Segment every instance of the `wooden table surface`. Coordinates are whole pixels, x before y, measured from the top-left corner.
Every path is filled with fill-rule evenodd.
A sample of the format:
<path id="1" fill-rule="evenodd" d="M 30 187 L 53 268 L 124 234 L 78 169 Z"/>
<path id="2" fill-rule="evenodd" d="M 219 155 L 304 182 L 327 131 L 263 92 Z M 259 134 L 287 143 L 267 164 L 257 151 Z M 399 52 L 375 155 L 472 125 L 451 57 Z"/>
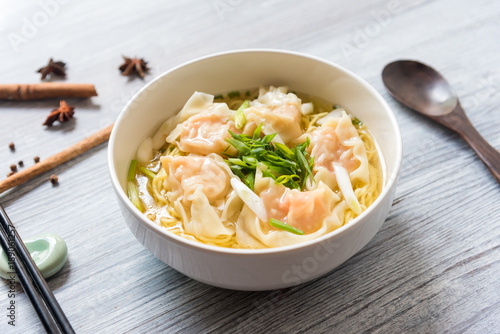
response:
<path id="1" fill-rule="evenodd" d="M 77 333 L 142 333 L 146 332 L 225 333 L 332 333 L 500 333 L 500 187 L 461 138 L 401 106 L 385 91 L 380 74 L 385 64 L 397 59 L 417 59 L 436 67 L 451 82 L 474 126 L 495 147 L 500 150 L 500 18 L 500 1 L 491 0 L 418 0 L 302 1 L 266 0 L 253 2 L 240 0 L 120 1 L 5 0 L 0 3 L 0 83 L 39 83 L 40 75 L 34 72 L 51 58 L 67 62 L 67 82 L 93 82 L 100 96 L 86 100 L 68 99 L 77 108 L 74 121 L 49 128 L 41 126 L 49 112 L 58 105 L 58 99 L 30 102 L 0 101 L 0 175 L 5 177 L 11 164 L 23 159 L 25 166 L 33 165 L 33 156 L 47 157 L 111 124 L 134 93 L 162 72 L 194 58 L 226 50 L 248 48 L 274 48 L 292 50 L 314 55 L 343 65 L 367 80 L 387 99 L 399 122 L 404 142 L 404 159 L 393 208 L 382 229 L 364 249 L 330 274 L 297 287 L 267 292 L 240 292 L 211 287 L 183 276 L 153 256 L 136 240 L 123 221 L 107 172 L 107 150 L 105 144 L 27 183 L 0 195 L 0 200 L 23 238 L 49 231 L 65 238 L 69 248 L 69 259 L 59 274 L 47 280 Z M 9 286 L 3 279 L 0 285 L 0 333 L 43 333 L 43 328 L 20 286 L 16 286 L 15 298 L 8 297 Z M 144 57 L 152 69 L 144 80 L 120 76 L 121 55 Z M 13 299 L 16 307 L 15 327 L 8 325 L 6 308 Z M 59 175 L 59 186 L 53 187 L 48 180 L 52 173 Z M 8 149 L 10 141 L 17 145 L 14 153 Z"/>

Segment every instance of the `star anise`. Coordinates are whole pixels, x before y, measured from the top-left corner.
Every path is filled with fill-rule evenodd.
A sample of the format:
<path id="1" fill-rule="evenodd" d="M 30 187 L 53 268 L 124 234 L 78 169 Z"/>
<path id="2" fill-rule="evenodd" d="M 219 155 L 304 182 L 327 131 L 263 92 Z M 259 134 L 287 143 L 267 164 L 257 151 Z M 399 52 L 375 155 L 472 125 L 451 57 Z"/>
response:
<path id="1" fill-rule="evenodd" d="M 51 57 L 47 66 L 40 68 L 37 72 L 42 74 L 41 80 L 42 78 L 42 80 L 46 78 L 50 73 L 51 77 L 53 75 L 65 77 L 66 75 L 65 67 L 65 63 L 61 61 L 56 61 L 55 63 Z"/>
<path id="2" fill-rule="evenodd" d="M 119 68 L 119 69 L 122 73 L 122 75 L 127 76 L 132 74 L 135 73 L 141 77 L 142 78 L 144 78 L 145 74 L 144 72 L 150 71 L 149 70 L 147 66 L 147 62 L 142 59 L 134 58 L 130 58 L 123 56 L 124 60 L 124 62 Z"/>
<path id="3" fill-rule="evenodd" d="M 43 125 L 52 126 L 55 121 L 59 121 L 61 123 L 66 122 L 73 118 L 75 106 L 69 106 L 64 100 L 60 100 L 60 107 L 56 109 L 52 110 L 52 111 L 47 118 Z"/>

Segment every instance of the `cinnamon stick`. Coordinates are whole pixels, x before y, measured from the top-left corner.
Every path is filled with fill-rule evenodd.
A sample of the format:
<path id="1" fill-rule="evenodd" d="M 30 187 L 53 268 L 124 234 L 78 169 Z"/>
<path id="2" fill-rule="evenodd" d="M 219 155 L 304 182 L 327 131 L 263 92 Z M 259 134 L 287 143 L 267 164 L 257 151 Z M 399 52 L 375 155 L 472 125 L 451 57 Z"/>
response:
<path id="1" fill-rule="evenodd" d="M 34 165 L 20 172 L 14 174 L 1 181 L 0 182 L 0 193 L 23 183 L 31 179 L 36 176 L 45 172 L 84 153 L 94 147 L 108 140 L 110 136 L 113 126 L 112 124 L 62 151 L 46 159 L 42 160 Z"/>
<path id="2" fill-rule="evenodd" d="M 0 99 L 13 100 L 31 100 L 51 98 L 73 97 L 78 98 L 86 98 L 94 96 L 98 96 L 94 85 L 81 83 L 58 83 L 17 84 L 0 84 Z"/>

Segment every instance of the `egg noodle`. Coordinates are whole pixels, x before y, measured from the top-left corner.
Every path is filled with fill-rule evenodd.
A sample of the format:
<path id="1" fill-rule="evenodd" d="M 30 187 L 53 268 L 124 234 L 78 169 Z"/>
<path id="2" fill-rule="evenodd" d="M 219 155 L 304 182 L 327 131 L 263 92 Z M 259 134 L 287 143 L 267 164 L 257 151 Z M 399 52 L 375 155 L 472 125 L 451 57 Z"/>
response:
<path id="1" fill-rule="evenodd" d="M 166 195 L 167 191 L 164 187 L 167 175 L 160 162 L 160 156 L 186 156 L 175 144 L 169 144 L 157 152 L 155 157 L 147 167 L 158 172 L 152 180 L 142 176 L 143 182 L 138 182 L 140 190 L 140 195 L 146 205 L 146 214 L 149 219 L 161 225 L 170 232 L 191 240 L 199 241 L 205 244 L 234 248 L 249 248 L 240 246 L 236 241 L 236 234 L 214 238 L 208 238 L 201 236 L 195 237 L 185 232 L 181 216 L 176 210 L 174 204 L 170 203 Z M 363 211 L 371 205 L 380 194 L 382 189 L 383 173 L 374 139 L 362 122 L 356 122 L 355 127 L 360 138 L 364 144 L 369 164 L 369 183 L 358 181 L 353 185 L 354 192 Z M 301 124 L 306 133 L 310 132 L 318 127 L 317 121 L 328 114 L 332 109 L 331 104 L 324 101 L 299 94 L 295 94 L 304 101 L 302 102 L 312 101 L 314 106 L 314 113 L 307 115 L 302 115 Z M 226 102 L 231 110 L 235 110 L 245 101 L 240 98 L 220 98 L 215 102 Z M 351 209 L 347 208 L 344 214 L 342 224 L 344 225 L 358 216 Z M 341 192 L 338 188 L 332 190 L 342 198 Z M 150 197 L 148 202 L 144 197 Z M 250 93 L 246 92 L 247 98 Z"/>

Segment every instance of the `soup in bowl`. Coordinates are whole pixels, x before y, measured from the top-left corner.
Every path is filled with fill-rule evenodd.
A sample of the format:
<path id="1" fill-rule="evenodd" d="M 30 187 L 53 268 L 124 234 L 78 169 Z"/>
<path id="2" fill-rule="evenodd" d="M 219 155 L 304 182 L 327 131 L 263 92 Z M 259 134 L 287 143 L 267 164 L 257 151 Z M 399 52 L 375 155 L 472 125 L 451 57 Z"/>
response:
<path id="1" fill-rule="evenodd" d="M 360 250 L 378 231 L 388 214 L 393 198 L 402 155 L 401 138 L 396 120 L 387 104 L 373 88 L 351 72 L 327 61 L 296 53 L 272 50 L 250 50 L 223 53 L 202 58 L 175 68 L 160 76 L 145 87 L 128 103 L 115 124 L 109 143 L 109 161 L 112 183 L 116 191 L 128 226 L 142 244 L 168 265 L 196 280 L 220 287 L 243 290 L 265 290 L 292 286 L 315 278 L 332 270 Z"/>

